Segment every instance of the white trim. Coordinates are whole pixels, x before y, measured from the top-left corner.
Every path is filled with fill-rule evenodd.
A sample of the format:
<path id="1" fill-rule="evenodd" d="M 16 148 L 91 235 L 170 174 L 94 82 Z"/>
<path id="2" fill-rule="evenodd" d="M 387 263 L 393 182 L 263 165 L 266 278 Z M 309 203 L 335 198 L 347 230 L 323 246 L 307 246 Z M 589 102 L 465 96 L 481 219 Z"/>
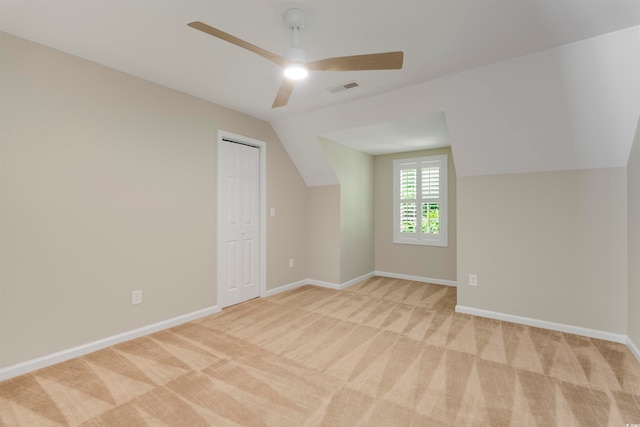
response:
<path id="1" fill-rule="evenodd" d="M 269 296 L 273 295 L 289 290 L 294 289 L 307 284 L 337 290 L 341 290 L 367 279 L 375 276 L 375 272 L 371 272 L 341 284 L 337 284 L 329 282 L 321 281 L 313 279 L 306 279 L 288 284 L 280 286 L 276 288 L 268 290 L 265 296 Z"/>
<path id="2" fill-rule="evenodd" d="M 270 289 L 266 291 L 264 296 L 267 297 L 274 295 L 293 289 L 297 288 L 306 284 L 308 284 L 308 281 L 304 280 L 299 281 L 295 282 L 289 284 L 283 285 L 273 289 Z"/>
<path id="3" fill-rule="evenodd" d="M 216 153 L 217 185 L 217 194 L 216 198 L 217 202 L 218 216 L 217 231 L 221 230 L 221 215 L 218 213 L 221 205 L 219 186 L 221 181 L 220 176 L 220 164 L 219 147 L 223 138 L 257 147 L 259 150 L 260 174 L 259 217 L 260 237 L 259 282 L 259 296 L 264 298 L 267 294 L 266 283 L 266 268 L 267 214 L 267 202 L 266 198 L 267 190 L 267 176 L 266 172 L 267 166 L 267 146 L 266 142 L 218 129 L 217 135 Z M 218 259 L 215 261 L 217 266 L 219 259 L 222 248 L 222 241 L 218 238 Z M 220 303 L 220 290 L 216 288 L 217 300 Z M 221 283 L 220 274 L 220 270 L 218 267 L 218 278 L 217 283 Z"/>
<path id="4" fill-rule="evenodd" d="M 374 272 L 370 272 L 361 276 L 339 284 L 328 282 L 321 281 L 313 279 L 308 279 L 308 283 L 314 285 L 327 288 L 338 290 L 342 290 L 346 288 L 376 275 Z"/>
<path id="5" fill-rule="evenodd" d="M 321 281 L 313 279 L 304 279 L 299 281 L 287 284 L 268 290 L 267 291 L 265 296 L 270 296 L 274 295 L 306 285 L 310 285 L 328 288 L 331 289 L 338 290 L 342 289 L 340 285 L 333 283 Z M 345 287 L 349 285 L 343 286 Z"/>
<path id="6" fill-rule="evenodd" d="M 627 335 L 626 339 L 626 343 L 628 347 L 639 363 L 640 361 L 640 350 L 631 339 Z"/>
<path id="7" fill-rule="evenodd" d="M 328 282 L 312 279 L 307 279 L 307 283 L 313 285 L 321 287 L 323 287 L 336 290 L 340 290 L 340 285 L 335 283 Z"/>
<path id="8" fill-rule="evenodd" d="M 467 314 L 520 324 L 530 326 L 578 335 L 593 338 L 626 344 L 629 342 L 627 336 L 604 331 L 547 321 L 525 317 L 463 306 L 456 305 L 455 311 L 458 313 Z"/>
<path id="9" fill-rule="evenodd" d="M 23 362 L 0 369 L 0 381 L 2 381 L 81 356 L 111 346 L 204 317 L 215 314 L 221 311 L 217 305 L 200 310 L 102 339 Z M 473 315 L 569 333 L 626 344 L 636 359 L 640 362 L 640 351 L 630 338 L 623 335 L 534 319 L 457 305 L 455 311 L 459 313 Z M 285 285 L 266 291 L 265 296 L 270 296 L 308 284 L 339 290 L 376 275 L 395 278 L 402 278 L 411 277 L 407 280 L 435 283 L 434 279 L 416 280 L 421 278 L 414 276 L 399 275 L 391 273 L 373 272 L 362 276 L 340 285 L 314 280 L 303 280 Z"/>
<path id="10" fill-rule="evenodd" d="M 441 285 L 457 287 L 457 281 L 453 281 L 444 279 L 431 278 L 418 276 L 414 276 L 381 271 L 375 271 L 373 275 L 392 278 L 394 278 L 415 281 L 434 284 Z"/>
<path id="11" fill-rule="evenodd" d="M 218 305 L 203 309 L 122 333 L 67 349 L 13 365 L 0 369 L 0 381 L 6 380 L 21 375 L 74 358 L 127 341 L 204 317 L 220 312 Z"/>
<path id="12" fill-rule="evenodd" d="M 375 276 L 375 272 L 371 272 L 369 273 L 368 273 L 348 281 L 341 284 L 339 287 L 341 290 L 360 282 Z"/>

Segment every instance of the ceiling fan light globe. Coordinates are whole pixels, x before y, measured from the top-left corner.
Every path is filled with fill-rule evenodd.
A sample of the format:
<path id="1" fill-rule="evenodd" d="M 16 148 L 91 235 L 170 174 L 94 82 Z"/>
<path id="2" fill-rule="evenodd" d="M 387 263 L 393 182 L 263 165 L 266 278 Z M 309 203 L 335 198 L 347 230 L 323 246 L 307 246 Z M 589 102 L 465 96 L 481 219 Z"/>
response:
<path id="1" fill-rule="evenodd" d="M 284 72 L 284 76 L 289 79 L 294 80 L 300 80 L 306 78 L 308 75 L 308 70 L 304 65 L 300 64 L 291 64 L 285 68 Z"/>

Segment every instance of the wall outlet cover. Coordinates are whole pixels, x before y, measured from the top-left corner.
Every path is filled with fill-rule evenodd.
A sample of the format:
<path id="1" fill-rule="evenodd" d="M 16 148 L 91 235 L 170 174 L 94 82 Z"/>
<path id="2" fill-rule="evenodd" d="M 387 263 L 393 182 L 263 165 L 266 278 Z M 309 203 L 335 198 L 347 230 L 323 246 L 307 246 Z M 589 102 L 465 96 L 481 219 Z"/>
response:
<path id="1" fill-rule="evenodd" d="M 476 274 L 469 274 L 469 285 L 472 286 L 477 286 L 478 284 L 478 278 Z"/>
<path id="2" fill-rule="evenodd" d="M 133 292 L 132 290 L 131 303 L 133 305 L 140 304 L 142 301 L 142 290 L 134 290 Z"/>

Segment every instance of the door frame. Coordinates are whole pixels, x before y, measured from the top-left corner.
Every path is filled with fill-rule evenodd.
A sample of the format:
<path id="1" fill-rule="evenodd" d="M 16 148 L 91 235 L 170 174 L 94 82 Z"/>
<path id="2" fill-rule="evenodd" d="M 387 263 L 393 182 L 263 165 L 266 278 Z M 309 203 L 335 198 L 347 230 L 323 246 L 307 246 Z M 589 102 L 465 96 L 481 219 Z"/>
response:
<path id="1" fill-rule="evenodd" d="M 217 134 L 216 152 L 217 160 L 216 164 L 217 170 L 216 176 L 217 180 L 216 188 L 217 194 L 217 206 L 216 210 L 217 218 L 217 254 L 216 267 L 217 271 L 216 298 L 216 305 L 220 305 L 220 294 L 221 272 L 220 268 L 221 260 L 221 255 L 224 248 L 224 243 L 219 237 L 221 227 L 223 226 L 220 213 L 222 204 L 220 187 L 223 180 L 221 176 L 222 169 L 221 166 L 222 159 L 220 155 L 221 150 L 219 148 L 223 140 L 255 147 L 259 149 L 259 214 L 259 269 L 258 273 L 259 287 L 259 297 L 263 298 L 266 294 L 266 215 L 267 211 L 266 204 L 266 150 L 267 146 L 266 142 L 218 129 Z"/>

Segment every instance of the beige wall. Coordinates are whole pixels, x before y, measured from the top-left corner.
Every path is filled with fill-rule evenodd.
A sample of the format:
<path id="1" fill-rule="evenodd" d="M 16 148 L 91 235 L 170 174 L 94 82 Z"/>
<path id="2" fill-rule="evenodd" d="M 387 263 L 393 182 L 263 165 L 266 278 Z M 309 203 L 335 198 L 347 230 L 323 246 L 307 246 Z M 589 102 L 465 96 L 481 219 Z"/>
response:
<path id="1" fill-rule="evenodd" d="M 0 121 L 0 368 L 216 305 L 216 130 L 223 129 L 267 142 L 267 204 L 277 209 L 278 215 L 268 219 L 268 288 L 272 288 L 308 277 L 305 270 L 289 270 L 285 260 L 294 252 L 303 268 L 306 264 L 306 243 L 297 231 L 306 227 L 305 186 L 268 123 L 54 50 L 0 33 Z M 143 304 L 131 306 L 131 290 L 143 289 Z"/>
<path id="2" fill-rule="evenodd" d="M 613 168 L 528 174 L 516 174 L 458 178 L 458 305 L 620 334 L 626 334 L 627 260 L 626 247 L 627 241 L 626 221 L 627 209 L 626 172 L 624 168 Z M 468 287 L 468 274 L 478 274 L 478 287 Z"/>
<path id="3" fill-rule="evenodd" d="M 627 180 L 628 210 L 627 218 L 628 222 L 628 269 L 627 320 L 627 335 L 634 344 L 636 348 L 640 348 L 640 120 L 639 122 L 627 169 Z"/>
<path id="4" fill-rule="evenodd" d="M 370 273 L 374 272 L 374 247 L 373 172 L 373 156 L 344 146 L 328 140 L 321 138 L 320 141 L 338 179 L 340 187 L 340 236 L 341 240 L 340 253 L 340 283 L 344 283 Z"/>
<path id="5" fill-rule="evenodd" d="M 384 272 L 451 281 L 456 281 L 457 231 L 456 173 L 450 148 L 443 148 L 403 153 L 374 156 L 375 194 L 374 199 L 375 221 L 375 270 Z M 393 243 L 393 160 L 403 158 L 415 157 L 448 154 L 448 197 L 449 207 L 448 216 L 449 224 L 448 247 L 422 246 Z"/>
<path id="6" fill-rule="evenodd" d="M 340 284 L 340 259 L 341 255 L 340 248 L 341 243 L 340 228 L 340 186 L 320 186 L 308 188 L 308 200 L 305 222 L 307 229 L 308 244 L 307 265 L 308 278 L 332 284 Z"/>
<path id="7" fill-rule="evenodd" d="M 308 248 L 307 231 L 308 223 L 306 219 L 307 212 L 308 188 L 283 147 L 274 135 L 274 140 L 268 145 L 267 152 L 268 159 L 267 176 L 267 289 L 272 289 L 308 278 L 307 269 L 307 258 Z M 289 258 L 294 258 L 294 268 L 289 268 Z M 270 209 L 275 207 L 275 216 L 270 216 Z"/>

